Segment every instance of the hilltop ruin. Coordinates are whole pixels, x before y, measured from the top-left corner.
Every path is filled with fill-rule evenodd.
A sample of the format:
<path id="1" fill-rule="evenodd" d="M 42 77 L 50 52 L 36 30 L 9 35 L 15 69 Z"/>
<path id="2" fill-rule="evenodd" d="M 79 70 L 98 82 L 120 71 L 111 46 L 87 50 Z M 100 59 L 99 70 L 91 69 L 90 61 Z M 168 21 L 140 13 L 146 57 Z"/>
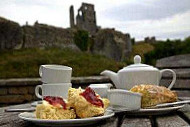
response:
<path id="1" fill-rule="evenodd" d="M 75 23 L 74 12 L 74 8 L 72 4 L 70 7 L 70 27 L 73 28 L 82 29 L 87 31 L 92 35 L 94 35 L 97 31 L 96 17 L 96 13 L 94 9 L 94 5 L 92 4 L 84 3 L 83 2 L 81 6 L 78 10 L 78 12 L 76 18 L 76 25 Z"/>
<path id="2" fill-rule="evenodd" d="M 40 24 L 37 20 L 34 25 L 30 26 L 26 21 L 26 25 L 22 26 L 15 22 L 1 18 L 0 19 L 0 50 L 10 49 L 29 48 L 43 48 L 50 47 L 69 48 L 75 50 L 81 50 L 75 45 L 74 39 L 75 33 L 80 30 L 86 30 L 89 34 L 89 39 L 92 40 L 93 44 L 89 52 L 106 56 L 107 57 L 119 61 L 127 59 L 132 50 L 132 46 L 131 41 L 130 34 L 127 33 L 125 34 L 116 30 L 112 28 L 101 29 L 96 22 L 96 14 L 95 9 L 93 4 L 82 3 L 81 7 L 78 10 L 78 12 L 75 19 L 74 12 L 74 8 L 72 5 L 69 9 L 70 15 L 70 28 L 60 28 L 44 24 Z M 76 18 L 76 23 L 74 22 Z"/>

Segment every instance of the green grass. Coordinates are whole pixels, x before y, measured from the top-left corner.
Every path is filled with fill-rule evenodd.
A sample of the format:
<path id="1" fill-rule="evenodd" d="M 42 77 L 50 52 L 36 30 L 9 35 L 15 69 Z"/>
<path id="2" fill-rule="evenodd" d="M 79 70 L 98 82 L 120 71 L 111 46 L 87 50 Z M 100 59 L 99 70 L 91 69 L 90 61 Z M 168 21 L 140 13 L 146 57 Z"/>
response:
<path id="1" fill-rule="evenodd" d="M 116 71 L 122 68 L 125 64 L 120 62 L 116 62 L 113 60 L 104 57 L 99 55 L 94 55 L 87 53 L 82 52 L 78 52 L 67 49 L 59 49 L 55 48 L 47 49 L 39 49 L 35 48 L 37 49 L 25 49 L 17 50 L 1 51 L 0 54 L 0 78 L 18 78 L 39 77 L 38 70 L 40 65 L 45 64 L 56 64 L 69 66 L 73 68 L 73 72 L 72 76 L 88 76 L 99 75 L 101 71 L 107 69 L 111 70 Z"/>
<path id="2" fill-rule="evenodd" d="M 135 55 L 140 55 L 142 59 L 142 62 L 144 62 L 144 54 L 148 53 L 149 52 L 154 50 L 154 46 L 148 43 L 142 42 L 140 43 L 134 44 L 132 48 L 132 53 L 131 51 L 130 58 L 125 62 L 128 64 L 133 64 L 134 63 L 133 59 Z"/>

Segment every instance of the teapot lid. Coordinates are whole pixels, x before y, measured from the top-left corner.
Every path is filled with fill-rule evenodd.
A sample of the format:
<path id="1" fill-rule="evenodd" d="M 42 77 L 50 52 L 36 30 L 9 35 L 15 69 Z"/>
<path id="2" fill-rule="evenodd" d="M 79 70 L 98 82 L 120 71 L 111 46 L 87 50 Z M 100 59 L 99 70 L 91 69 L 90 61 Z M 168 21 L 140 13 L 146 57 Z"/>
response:
<path id="1" fill-rule="evenodd" d="M 132 64 L 128 66 L 123 68 L 122 70 L 158 70 L 158 69 L 152 66 L 146 64 L 142 64 L 141 61 L 141 57 L 138 55 L 137 54 L 134 58 L 134 64 Z"/>

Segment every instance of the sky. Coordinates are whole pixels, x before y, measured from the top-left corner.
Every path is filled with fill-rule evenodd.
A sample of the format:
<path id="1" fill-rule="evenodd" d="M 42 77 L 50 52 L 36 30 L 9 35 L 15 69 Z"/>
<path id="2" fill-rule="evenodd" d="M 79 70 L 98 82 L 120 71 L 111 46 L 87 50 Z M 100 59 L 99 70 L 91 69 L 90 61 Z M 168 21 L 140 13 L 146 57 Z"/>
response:
<path id="1" fill-rule="evenodd" d="M 148 36 L 155 36 L 159 40 L 164 40 L 168 38 L 173 39 L 183 39 L 190 36 L 190 0 L 0 0 L 0 16 L 17 22 L 21 25 L 25 25 L 28 20 L 29 25 L 33 25 L 37 19 L 39 23 L 43 23 L 59 27 L 67 28 L 70 26 L 69 17 L 69 9 L 70 5 L 74 5 L 75 17 L 78 9 L 81 6 L 82 2 L 90 3 L 95 5 L 96 15 L 97 21 L 97 25 L 103 28 L 114 28 L 119 31 L 126 33 L 130 33 L 131 37 L 135 37 L 136 40 L 141 40 Z"/>

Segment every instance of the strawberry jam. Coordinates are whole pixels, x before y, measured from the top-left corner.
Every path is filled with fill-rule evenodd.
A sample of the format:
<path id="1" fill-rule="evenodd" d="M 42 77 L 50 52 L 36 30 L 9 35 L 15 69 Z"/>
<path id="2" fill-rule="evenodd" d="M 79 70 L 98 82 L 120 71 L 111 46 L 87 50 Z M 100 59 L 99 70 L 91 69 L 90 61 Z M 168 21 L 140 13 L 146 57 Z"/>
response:
<path id="1" fill-rule="evenodd" d="M 104 107 L 104 105 L 101 99 L 100 100 L 96 94 L 95 94 L 94 90 L 93 90 L 89 87 L 87 87 L 84 92 L 79 95 L 81 95 L 89 102 L 94 105 Z"/>
<path id="2" fill-rule="evenodd" d="M 48 102 L 50 102 L 48 103 L 54 106 L 60 105 L 64 108 L 62 109 L 66 109 L 66 104 L 62 98 L 60 97 L 58 97 L 46 96 L 42 99 L 44 100 Z"/>

